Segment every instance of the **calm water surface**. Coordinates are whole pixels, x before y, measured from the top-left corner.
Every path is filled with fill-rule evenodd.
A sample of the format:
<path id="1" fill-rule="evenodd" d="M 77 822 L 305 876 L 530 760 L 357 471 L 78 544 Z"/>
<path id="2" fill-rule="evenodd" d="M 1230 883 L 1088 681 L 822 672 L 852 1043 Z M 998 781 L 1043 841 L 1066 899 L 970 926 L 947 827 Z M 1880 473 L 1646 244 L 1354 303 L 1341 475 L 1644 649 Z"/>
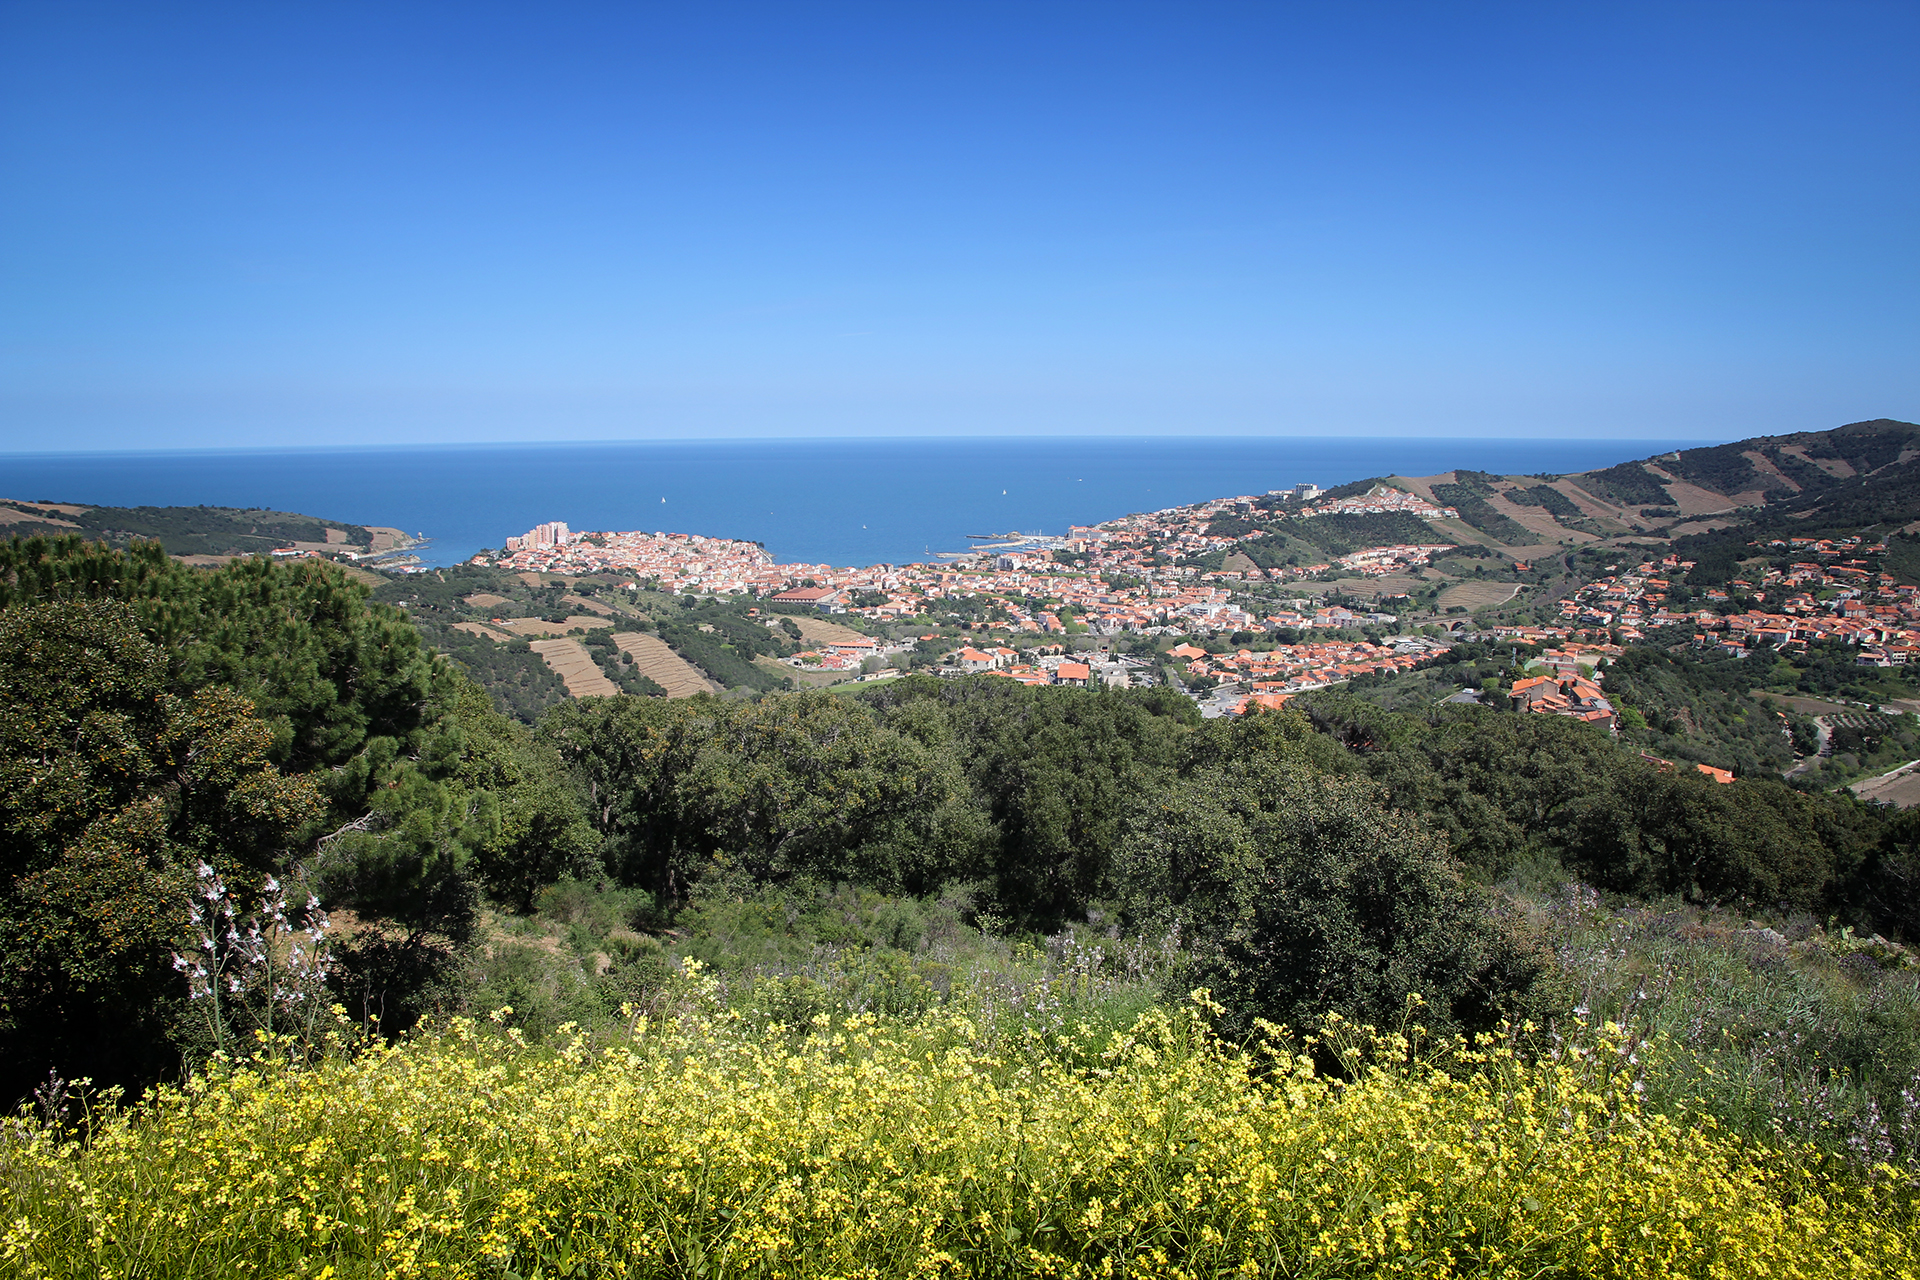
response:
<path id="1" fill-rule="evenodd" d="M 0 456 L 0 497 L 102 504 L 257 506 L 427 534 L 426 562 L 450 564 L 547 520 L 564 520 L 577 530 L 668 530 L 759 540 L 782 562 L 903 563 L 966 547 L 966 535 L 1018 530 L 1053 533 L 1126 514 L 1312 481 L 1326 486 L 1380 474 L 1426 475 L 1458 467 L 1517 474 L 1584 470 L 1707 442 L 1663 440 L 1060 437 L 642 442 Z"/>

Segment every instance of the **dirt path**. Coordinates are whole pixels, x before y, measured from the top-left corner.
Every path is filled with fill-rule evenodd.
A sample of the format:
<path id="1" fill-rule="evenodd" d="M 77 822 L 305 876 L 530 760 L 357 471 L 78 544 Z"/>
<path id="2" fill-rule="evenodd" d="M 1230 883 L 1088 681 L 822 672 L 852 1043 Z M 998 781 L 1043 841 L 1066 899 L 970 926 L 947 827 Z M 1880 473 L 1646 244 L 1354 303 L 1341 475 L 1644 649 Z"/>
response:
<path id="1" fill-rule="evenodd" d="M 575 698 L 593 696 L 614 696 L 620 692 L 619 688 L 607 677 L 584 647 L 577 640 L 561 638 L 533 640 L 529 645 L 565 683 L 569 695 Z"/>
<path id="2" fill-rule="evenodd" d="M 618 632 L 612 638 L 619 648 L 633 657 L 636 671 L 664 687 L 669 698 L 682 698 L 705 692 L 716 693 L 722 691 L 696 667 L 684 660 L 656 635 L 636 632 Z"/>

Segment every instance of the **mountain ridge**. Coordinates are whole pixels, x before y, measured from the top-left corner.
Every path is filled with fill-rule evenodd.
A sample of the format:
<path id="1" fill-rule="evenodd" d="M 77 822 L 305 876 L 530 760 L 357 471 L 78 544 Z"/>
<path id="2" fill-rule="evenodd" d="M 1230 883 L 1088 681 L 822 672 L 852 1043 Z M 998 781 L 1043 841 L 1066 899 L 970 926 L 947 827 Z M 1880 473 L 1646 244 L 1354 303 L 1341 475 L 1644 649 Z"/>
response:
<path id="1" fill-rule="evenodd" d="M 1379 481 L 1457 509 L 1464 523 L 1508 551 L 1541 553 L 1568 546 L 1613 542 L 1671 543 L 1684 550 L 1721 550 L 1741 533 L 1804 536 L 1831 531 L 1901 533 L 1920 518 L 1920 425 L 1881 417 L 1827 430 L 1751 437 L 1721 445 L 1658 454 L 1584 472 L 1555 475 L 1507 475 L 1461 470 L 1421 477 L 1387 476 Z"/>

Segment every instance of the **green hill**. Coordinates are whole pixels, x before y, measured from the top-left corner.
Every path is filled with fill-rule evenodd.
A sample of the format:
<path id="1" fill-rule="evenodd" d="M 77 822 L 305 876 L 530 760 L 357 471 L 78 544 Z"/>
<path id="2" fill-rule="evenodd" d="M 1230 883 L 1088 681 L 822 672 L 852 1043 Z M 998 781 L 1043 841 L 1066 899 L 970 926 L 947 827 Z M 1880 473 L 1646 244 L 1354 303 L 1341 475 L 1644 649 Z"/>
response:
<path id="1" fill-rule="evenodd" d="M 213 507 L 123 507 L 0 499 L 0 533 L 25 536 L 79 534 L 89 540 L 124 548 L 137 539 L 159 540 L 170 555 L 258 555 L 295 543 L 336 546 L 343 551 L 368 551 L 374 542 L 374 533 L 365 527 L 305 515 L 261 509 Z"/>

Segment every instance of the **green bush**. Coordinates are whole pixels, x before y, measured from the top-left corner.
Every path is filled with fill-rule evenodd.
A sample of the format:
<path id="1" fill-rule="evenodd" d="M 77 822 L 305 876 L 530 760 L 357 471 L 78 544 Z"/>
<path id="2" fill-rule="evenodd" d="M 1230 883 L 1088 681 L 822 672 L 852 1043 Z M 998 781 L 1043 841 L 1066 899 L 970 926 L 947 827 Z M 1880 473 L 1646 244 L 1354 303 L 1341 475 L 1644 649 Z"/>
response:
<path id="1" fill-rule="evenodd" d="M 1358 1022 L 1397 1026 L 1409 992 L 1421 993 L 1431 1007 L 1429 1026 L 1483 1030 L 1542 997 L 1548 960 L 1532 955 L 1482 892 L 1465 881 L 1441 838 L 1410 816 L 1388 810 L 1365 780 L 1321 773 L 1290 760 L 1268 756 L 1201 769 L 1150 802 L 1122 847 L 1117 880 L 1138 926 L 1180 931 L 1193 957 L 1179 981 L 1212 988 L 1242 1029 L 1258 1018 L 1299 1026 L 1330 1010 Z"/>
<path id="2" fill-rule="evenodd" d="M 203 940 L 216 947 L 221 928 L 195 896 L 207 866 L 251 899 L 274 870 L 288 841 L 325 808 L 313 779 L 286 776 L 269 761 L 277 736 L 248 700 L 229 689 L 193 689 L 169 669 L 169 653 L 143 635 L 135 609 L 114 600 L 57 599 L 0 609 L 0 1091 L 16 1098 L 55 1071 L 108 1083 L 147 1084 L 179 1061 L 171 1040 L 187 1022 L 185 981 L 169 961 L 176 946 L 201 958 Z"/>

